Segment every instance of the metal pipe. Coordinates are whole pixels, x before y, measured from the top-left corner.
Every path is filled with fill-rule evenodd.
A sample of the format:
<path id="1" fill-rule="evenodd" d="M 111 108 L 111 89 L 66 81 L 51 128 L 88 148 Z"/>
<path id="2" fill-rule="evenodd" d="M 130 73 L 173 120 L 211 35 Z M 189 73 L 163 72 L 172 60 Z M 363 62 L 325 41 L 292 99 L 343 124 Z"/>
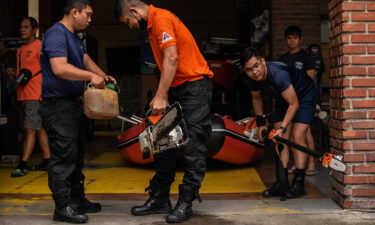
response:
<path id="1" fill-rule="evenodd" d="M 137 122 L 129 118 L 119 115 L 118 117 L 117 115 L 117 118 L 123 121 L 128 122 L 135 125 L 137 124 Z"/>
<path id="2" fill-rule="evenodd" d="M 130 118 L 135 121 L 140 122 L 144 121 L 143 120 L 143 118 L 133 115 L 130 117 Z"/>

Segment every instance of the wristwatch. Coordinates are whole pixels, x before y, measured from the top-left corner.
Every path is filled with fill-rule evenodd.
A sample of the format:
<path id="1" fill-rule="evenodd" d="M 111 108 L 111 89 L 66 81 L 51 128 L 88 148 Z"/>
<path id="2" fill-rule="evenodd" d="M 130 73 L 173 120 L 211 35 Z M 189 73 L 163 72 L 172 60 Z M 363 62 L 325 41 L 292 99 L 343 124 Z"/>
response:
<path id="1" fill-rule="evenodd" d="M 281 129 L 283 133 L 286 133 L 287 130 L 288 129 L 282 126 L 281 126 L 277 129 Z"/>

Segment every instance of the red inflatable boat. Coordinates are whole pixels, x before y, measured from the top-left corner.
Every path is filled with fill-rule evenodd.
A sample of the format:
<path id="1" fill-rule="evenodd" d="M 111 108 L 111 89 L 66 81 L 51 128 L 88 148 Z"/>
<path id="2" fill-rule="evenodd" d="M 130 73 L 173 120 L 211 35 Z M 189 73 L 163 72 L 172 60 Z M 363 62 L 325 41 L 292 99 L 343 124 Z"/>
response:
<path id="1" fill-rule="evenodd" d="M 224 116 L 224 117 L 217 115 L 212 115 L 211 119 L 212 123 L 212 132 L 207 144 L 208 148 L 207 157 L 233 164 L 242 165 L 258 161 L 263 156 L 263 144 L 259 143 L 248 138 L 244 133 L 246 125 L 241 123 L 237 123 L 229 118 Z M 143 157 L 138 140 L 138 135 L 145 129 L 144 124 L 140 122 L 135 124 L 129 129 L 118 136 L 119 143 L 118 147 L 123 158 L 129 162 L 137 164 L 148 164 L 153 162 L 153 156 L 147 159 L 143 159 Z M 182 155 L 180 150 L 178 152 Z"/>

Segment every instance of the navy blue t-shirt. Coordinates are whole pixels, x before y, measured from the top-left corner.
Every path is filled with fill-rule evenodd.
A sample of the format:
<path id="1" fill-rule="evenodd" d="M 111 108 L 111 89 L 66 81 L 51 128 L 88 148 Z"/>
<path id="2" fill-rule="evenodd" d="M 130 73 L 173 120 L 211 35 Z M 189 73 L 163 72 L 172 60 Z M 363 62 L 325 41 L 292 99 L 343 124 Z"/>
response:
<path id="1" fill-rule="evenodd" d="M 74 81 L 66 80 L 55 75 L 51 69 L 50 58 L 67 57 L 68 63 L 80 69 L 84 69 L 83 58 L 85 52 L 80 39 L 76 34 L 71 32 L 61 23 L 56 23 L 48 29 L 44 36 L 41 54 L 41 64 L 43 77 L 42 90 L 42 94 L 43 98 L 56 97 L 77 97 L 82 96 L 84 89 L 84 81 Z"/>
<path id="2" fill-rule="evenodd" d="M 281 98 L 281 93 L 287 89 L 291 85 L 293 85 L 297 96 L 300 101 L 305 95 L 314 90 L 314 83 L 312 79 L 307 75 L 305 70 L 298 70 L 293 67 L 289 67 L 285 64 L 281 62 L 266 62 L 267 72 L 267 78 L 263 81 L 251 81 L 249 86 L 251 91 L 257 91 L 269 87 L 273 87 L 276 91 L 278 93 L 277 98 Z"/>
<path id="3" fill-rule="evenodd" d="M 315 69 L 315 62 L 312 56 L 309 52 L 305 52 L 307 51 L 301 49 L 301 50 L 293 54 L 287 53 L 281 56 L 279 60 L 280 61 L 291 67 L 294 67 L 299 70 L 310 70 Z"/>

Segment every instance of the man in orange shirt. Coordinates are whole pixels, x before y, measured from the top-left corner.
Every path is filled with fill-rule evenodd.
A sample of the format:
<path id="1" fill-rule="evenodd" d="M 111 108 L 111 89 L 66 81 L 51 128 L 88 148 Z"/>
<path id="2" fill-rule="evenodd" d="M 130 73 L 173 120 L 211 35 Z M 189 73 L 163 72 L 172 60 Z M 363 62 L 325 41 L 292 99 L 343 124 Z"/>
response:
<path id="1" fill-rule="evenodd" d="M 15 72 L 14 69 L 8 68 L 7 72 L 12 76 L 17 77 L 19 74 L 21 69 L 26 69 L 30 71 L 32 75 L 29 81 L 24 86 L 18 85 L 17 88 L 17 100 L 21 103 L 22 109 L 22 120 L 25 136 L 24 135 L 23 154 L 18 166 L 11 174 L 12 177 L 19 177 L 27 174 L 27 162 L 29 159 L 34 148 L 36 136 L 39 136 L 39 144 L 42 150 L 44 159 L 43 162 L 38 165 L 30 167 L 29 170 L 42 170 L 46 172 L 50 155 L 48 143 L 48 137 L 42 125 L 42 120 L 38 111 L 40 107 L 42 84 L 42 79 L 40 63 L 40 53 L 42 42 L 35 37 L 38 29 L 38 23 L 34 17 L 27 17 L 21 20 L 20 31 L 21 38 L 27 43 L 17 51 L 17 67 Z"/>
<path id="2" fill-rule="evenodd" d="M 192 201 L 196 199 L 200 200 L 198 192 L 206 170 L 205 153 L 207 149 L 205 142 L 211 133 L 211 125 L 209 117 L 212 93 L 212 84 L 211 80 L 213 76 L 192 35 L 182 22 L 171 12 L 146 4 L 139 0 L 118 0 L 115 10 L 115 16 L 122 23 L 133 29 L 147 30 L 154 57 L 161 72 L 158 88 L 156 93 L 150 104 L 153 114 L 160 114 L 164 112 L 168 103 L 180 102 L 187 125 L 190 141 L 184 149 L 185 171 L 182 184 L 179 185 L 179 199 L 173 210 L 169 199 L 170 187 L 174 180 L 176 168 L 176 150 L 168 151 L 154 155 L 156 174 L 151 180 L 148 189 L 150 197 L 144 205 L 133 207 L 131 211 L 133 215 L 139 216 L 157 213 L 169 213 L 165 221 L 169 223 L 177 223 L 189 219 L 192 215 Z"/>

